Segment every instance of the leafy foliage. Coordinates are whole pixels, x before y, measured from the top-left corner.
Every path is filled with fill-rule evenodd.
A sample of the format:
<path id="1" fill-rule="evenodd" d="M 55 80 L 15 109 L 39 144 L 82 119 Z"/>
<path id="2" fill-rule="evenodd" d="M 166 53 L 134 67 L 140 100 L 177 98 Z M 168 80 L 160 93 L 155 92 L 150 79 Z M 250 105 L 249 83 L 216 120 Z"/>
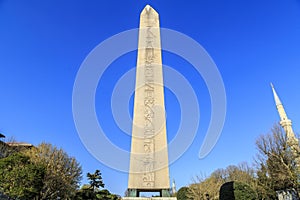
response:
<path id="1" fill-rule="evenodd" d="M 80 188 L 81 189 L 77 191 L 74 199 L 77 200 L 83 200 L 87 199 L 92 200 L 97 200 L 96 192 L 93 190 L 92 190 L 90 185 L 84 185 Z"/>
<path id="2" fill-rule="evenodd" d="M 299 166 L 295 162 L 295 160 L 299 160 L 300 156 L 299 152 L 295 153 L 291 151 L 291 147 L 289 145 L 287 137 L 285 133 L 280 126 L 273 126 L 272 133 L 265 135 L 260 136 L 260 138 L 256 141 L 256 145 L 259 152 L 256 160 L 258 168 L 257 172 L 258 180 L 259 192 L 261 197 L 270 199 L 274 198 L 276 194 L 275 191 L 280 190 L 292 189 L 293 188 L 299 190 L 300 186 L 299 179 Z"/>
<path id="3" fill-rule="evenodd" d="M 225 169 L 218 169 L 213 172 L 208 178 L 205 178 L 197 176 L 194 181 L 194 184 L 193 184 L 189 186 L 189 190 L 188 197 L 195 200 L 206 200 L 208 195 L 210 200 L 218 200 L 219 198 L 219 191 L 221 187 L 224 183 L 234 181 L 244 183 L 248 185 L 252 188 L 255 188 L 255 176 L 254 169 L 253 169 L 246 163 L 242 163 L 237 166 L 231 165 L 229 166 Z"/>
<path id="4" fill-rule="evenodd" d="M 223 184 L 220 189 L 220 200 L 235 200 L 233 199 L 242 200 L 253 200 L 257 199 L 256 193 L 255 192 L 250 186 L 245 183 L 231 181 Z"/>
<path id="5" fill-rule="evenodd" d="M 179 189 L 177 193 L 177 200 L 188 200 L 189 198 L 188 199 L 189 188 L 187 187 L 183 187 Z"/>
<path id="6" fill-rule="evenodd" d="M 19 199 L 33 199 L 39 195 L 39 193 L 43 186 L 43 181 L 45 174 L 45 169 L 44 165 L 39 165 L 33 164 L 30 160 L 28 156 L 22 155 L 21 153 L 17 153 L 9 156 L 0 160 L 0 189 L 3 193 L 9 195 L 7 196 L 13 197 Z"/>
<path id="7" fill-rule="evenodd" d="M 117 200 L 121 199 L 119 196 L 112 194 L 107 190 L 105 189 L 100 190 L 100 186 L 103 189 L 105 184 L 103 182 L 100 170 L 97 169 L 94 174 L 88 173 L 87 172 L 87 177 L 89 181 L 90 184 L 83 185 L 80 190 L 78 190 L 74 199 L 77 200 L 86 200 L 84 199 L 93 200 Z"/>
<path id="8" fill-rule="evenodd" d="M 8 142 L 11 143 L 15 142 L 13 138 L 11 138 L 5 141 L 1 140 L 0 141 L 0 159 L 3 158 L 7 157 L 11 155 L 20 151 L 22 149 L 13 148 L 11 147 L 7 144 Z"/>
<path id="9" fill-rule="evenodd" d="M 187 194 L 189 198 L 196 200 L 201 200 L 205 199 L 205 194 L 208 194 L 211 200 L 215 200 L 219 199 L 218 191 L 221 186 L 226 188 L 228 186 L 222 184 L 229 182 L 235 183 L 234 186 L 234 197 L 229 197 L 232 199 L 262 199 L 266 200 L 277 199 L 277 191 L 297 191 L 296 196 L 300 189 L 300 150 L 297 140 L 292 140 L 287 137 L 283 129 L 279 126 L 275 126 L 272 130 L 271 134 L 262 135 L 257 139 L 256 144 L 258 151 L 256 162 L 256 169 L 251 168 L 245 162 L 237 166 L 231 165 L 224 169 L 218 169 L 215 171 L 207 178 L 196 177 L 196 181 L 189 186 Z M 226 189 L 220 197 L 225 198 L 227 196 Z"/>
<path id="10" fill-rule="evenodd" d="M 32 148 L 24 153 L 31 158 L 29 159 L 34 163 L 38 165 L 44 165 L 46 169 L 45 175 L 43 181 L 43 187 L 40 191 L 40 199 L 69 199 L 76 195 L 75 194 L 81 179 L 82 170 L 79 164 L 75 158 L 71 157 L 64 151 L 50 144 L 43 143 L 34 148 Z"/>
<path id="11" fill-rule="evenodd" d="M 8 148 L 6 143 L 0 140 L 0 158 L 8 157 L 7 156 L 8 152 Z"/>
<path id="12" fill-rule="evenodd" d="M 257 199 L 256 193 L 253 189 L 253 188 L 248 185 L 249 184 L 238 182 L 234 182 L 234 191 L 235 199 L 242 200 L 253 200 Z"/>
<path id="13" fill-rule="evenodd" d="M 87 176 L 89 180 L 90 185 L 93 190 L 94 192 L 97 187 L 99 189 L 101 186 L 102 188 L 106 185 L 103 182 L 100 170 L 97 169 L 95 172 L 96 173 L 90 174 L 92 173 L 87 173 Z"/>
<path id="14" fill-rule="evenodd" d="M 99 193 L 98 191 L 96 195 L 97 199 L 102 200 L 117 200 L 121 199 L 120 197 L 114 194 L 111 194 L 108 190 L 104 189 L 105 190 L 100 190 Z"/>
<path id="15" fill-rule="evenodd" d="M 50 144 L 43 143 L 31 149 L 17 148 L 11 148 L 3 142 L 4 146 L 0 146 L 5 153 L 2 159 L 0 157 L 0 189 L 1 199 L 5 195 L 10 196 L 5 198 L 24 200 L 31 199 L 37 199 L 41 200 L 46 199 L 54 199 L 101 200 L 118 200 L 122 198 L 118 195 L 112 194 L 106 189 L 100 190 L 104 185 L 100 171 L 96 169 L 95 173 L 88 173 L 87 176 L 90 182 L 90 185 L 84 185 L 79 191 L 78 188 L 79 182 L 81 179 L 81 168 L 75 158 L 68 156 L 66 152 Z"/>

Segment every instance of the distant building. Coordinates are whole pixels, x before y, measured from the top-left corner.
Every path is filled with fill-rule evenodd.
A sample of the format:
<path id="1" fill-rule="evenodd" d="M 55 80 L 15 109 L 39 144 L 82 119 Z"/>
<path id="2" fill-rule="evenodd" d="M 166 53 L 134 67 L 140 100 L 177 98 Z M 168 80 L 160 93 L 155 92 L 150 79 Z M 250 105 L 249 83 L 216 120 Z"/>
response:
<path id="1" fill-rule="evenodd" d="M 4 135 L 0 133 L 0 145 L 6 144 L 1 140 L 6 137 Z"/>
<path id="2" fill-rule="evenodd" d="M 7 142 L 6 144 L 12 149 L 17 150 L 15 151 L 19 151 L 27 149 L 30 149 L 35 146 L 29 143 L 19 142 Z"/>
<path id="3" fill-rule="evenodd" d="M 4 135 L 0 133 L 0 158 L 4 158 L 14 153 L 29 149 L 33 148 L 34 146 L 32 144 L 23 142 L 6 142 L 5 140 L 1 140 L 6 137 Z M 3 199 L 0 195 L 0 200 Z"/>
<path id="4" fill-rule="evenodd" d="M 5 138 L 5 135 L 4 135 L 0 133 L 0 145 L 2 145 L 2 148 L 4 144 L 5 148 L 3 149 L 8 149 L 9 152 L 13 151 L 14 152 L 15 150 L 20 151 L 20 150 L 29 149 L 35 146 L 31 145 L 33 144 L 22 142 L 6 142 L 1 139 Z M 3 154 L 2 150 L 0 153 Z M 0 156 L 1 157 L 4 155 Z"/>
<path id="5" fill-rule="evenodd" d="M 7 142 L 6 144 L 11 147 L 24 147 L 29 148 L 33 147 L 33 145 L 29 143 L 19 142 Z"/>

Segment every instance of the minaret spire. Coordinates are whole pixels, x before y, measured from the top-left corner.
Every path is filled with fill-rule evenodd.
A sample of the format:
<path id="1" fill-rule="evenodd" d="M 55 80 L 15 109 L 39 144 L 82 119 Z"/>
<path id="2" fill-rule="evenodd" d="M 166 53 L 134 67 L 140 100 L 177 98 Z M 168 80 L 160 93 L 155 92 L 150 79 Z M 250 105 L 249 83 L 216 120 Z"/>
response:
<path id="1" fill-rule="evenodd" d="M 290 144 L 297 145 L 297 148 L 299 148 L 298 145 L 298 140 L 295 136 L 294 132 L 292 128 L 292 121 L 289 119 L 288 118 L 284 108 L 283 105 L 280 100 L 272 83 L 271 84 L 271 85 L 275 102 L 277 109 L 278 112 L 280 117 L 280 124 L 284 130 L 287 136 L 287 139 Z"/>
<path id="2" fill-rule="evenodd" d="M 277 109 L 278 110 L 281 121 L 289 120 L 288 119 L 288 118 L 286 114 L 285 110 L 282 104 L 280 99 L 277 94 L 273 84 L 271 82 L 271 85 L 272 89 L 275 102 Z"/>
<path id="3" fill-rule="evenodd" d="M 276 105 L 277 106 L 281 104 L 282 104 L 277 94 L 273 84 L 271 82 L 271 85 L 273 93 L 274 98 Z"/>

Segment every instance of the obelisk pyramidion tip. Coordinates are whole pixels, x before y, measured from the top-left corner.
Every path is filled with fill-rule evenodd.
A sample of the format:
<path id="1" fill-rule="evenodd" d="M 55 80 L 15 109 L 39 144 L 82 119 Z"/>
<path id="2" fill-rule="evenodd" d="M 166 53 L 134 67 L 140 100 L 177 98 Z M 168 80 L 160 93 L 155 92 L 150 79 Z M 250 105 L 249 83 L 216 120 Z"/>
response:
<path id="1" fill-rule="evenodd" d="M 146 11 L 147 11 L 148 13 L 151 8 L 151 6 L 149 4 L 145 6 Z"/>

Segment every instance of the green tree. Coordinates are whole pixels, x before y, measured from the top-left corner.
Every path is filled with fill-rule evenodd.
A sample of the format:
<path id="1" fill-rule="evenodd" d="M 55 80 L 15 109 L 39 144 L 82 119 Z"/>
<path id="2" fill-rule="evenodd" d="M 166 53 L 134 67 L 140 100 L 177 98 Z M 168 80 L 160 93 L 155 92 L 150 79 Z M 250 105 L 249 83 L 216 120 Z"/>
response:
<path id="1" fill-rule="evenodd" d="M 6 157 L 7 157 L 8 149 L 8 145 L 4 142 L 0 140 L 0 159 Z"/>
<path id="2" fill-rule="evenodd" d="M 219 199 L 222 200 L 235 200 L 233 199 L 240 200 L 253 200 L 257 199 L 256 193 L 255 192 L 252 187 L 251 188 L 248 184 L 239 182 L 231 181 L 223 184 L 220 189 L 220 195 Z"/>
<path id="3" fill-rule="evenodd" d="M 90 185 L 86 184 L 84 185 L 77 191 L 74 199 L 77 200 L 96 200 L 98 199 L 95 192 L 92 190 Z"/>
<path id="4" fill-rule="evenodd" d="M 256 187 L 255 173 L 254 169 L 250 167 L 247 163 L 242 163 L 236 166 L 232 164 L 224 169 L 218 169 L 213 172 L 208 178 L 204 178 L 198 175 L 193 181 L 194 183 L 189 186 L 189 191 L 188 195 L 191 199 L 198 200 L 203 200 L 207 199 L 207 195 L 209 195 L 210 200 L 219 200 L 219 192 L 220 188 L 224 183 L 233 181 L 243 183 L 249 185 L 255 192 L 254 188 Z"/>
<path id="5" fill-rule="evenodd" d="M 177 200 L 189 200 L 190 198 L 188 196 L 189 191 L 189 187 L 183 187 L 179 189 L 176 195 L 177 196 Z"/>
<path id="6" fill-rule="evenodd" d="M 122 198 L 118 195 L 112 194 L 106 189 L 102 189 L 102 190 L 99 188 L 104 188 L 105 184 L 104 185 L 100 171 L 101 170 L 96 170 L 95 173 L 87 173 L 87 177 L 89 181 L 90 184 L 86 184 L 82 186 L 80 190 L 78 190 L 74 199 L 77 200 L 82 200 L 86 199 L 91 200 L 118 200 Z"/>
<path id="7" fill-rule="evenodd" d="M 108 190 L 104 189 L 99 191 L 98 191 L 96 195 L 97 199 L 102 200 L 117 200 L 121 199 L 121 197 L 117 195 L 113 194 L 111 194 Z"/>
<path id="8" fill-rule="evenodd" d="M 294 153 L 288 143 L 286 134 L 282 128 L 277 125 L 273 127 L 271 134 L 262 135 L 258 138 L 256 142 L 258 153 L 256 161 L 258 168 L 257 172 L 258 178 L 258 183 L 260 195 L 265 198 L 273 199 L 275 195 L 275 191 L 280 190 L 292 189 L 293 188 L 299 191 L 299 167 L 294 161 L 299 160 L 300 152 Z"/>
<path id="9" fill-rule="evenodd" d="M 23 149 L 19 149 L 10 147 L 7 143 L 13 143 L 16 141 L 12 138 L 8 140 L 0 140 L 0 159 L 3 158 L 8 157 L 8 156 L 18 152 L 21 152 L 19 151 Z"/>
<path id="10" fill-rule="evenodd" d="M 276 193 L 273 189 L 272 185 L 273 185 L 269 176 L 266 169 L 265 165 L 261 164 L 261 165 L 257 171 L 257 187 L 256 187 L 258 195 L 258 198 L 261 199 L 269 200 L 276 199 Z"/>
<path id="11" fill-rule="evenodd" d="M 234 191 L 235 199 L 240 200 L 253 200 L 257 199 L 257 197 L 256 193 L 252 187 L 245 183 L 238 182 L 234 182 Z"/>
<path id="12" fill-rule="evenodd" d="M 30 162 L 30 158 L 20 153 L 16 153 L 4 158 L 0 159 L 0 191 L 9 196 L 14 198 L 21 199 L 34 199 L 39 197 L 39 194 L 43 186 L 43 181 L 45 174 L 45 169 L 44 165 L 37 165 Z"/>
<path id="13" fill-rule="evenodd" d="M 34 163 L 38 165 L 45 165 L 46 169 L 45 175 L 43 181 L 43 187 L 40 193 L 40 199 L 70 199 L 74 197 L 79 185 L 81 178 L 82 171 L 81 167 L 74 157 L 70 157 L 63 149 L 60 149 L 50 144 L 42 143 L 35 148 L 29 149 L 24 153 L 31 158 L 29 159 Z"/>
<path id="14" fill-rule="evenodd" d="M 93 191 L 95 191 L 96 187 L 98 190 L 100 187 L 104 188 L 105 184 L 103 182 L 100 170 L 97 169 L 95 172 L 96 173 L 90 174 L 92 173 L 87 173 L 87 176 L 89 180 L 90 185 Z"/>

